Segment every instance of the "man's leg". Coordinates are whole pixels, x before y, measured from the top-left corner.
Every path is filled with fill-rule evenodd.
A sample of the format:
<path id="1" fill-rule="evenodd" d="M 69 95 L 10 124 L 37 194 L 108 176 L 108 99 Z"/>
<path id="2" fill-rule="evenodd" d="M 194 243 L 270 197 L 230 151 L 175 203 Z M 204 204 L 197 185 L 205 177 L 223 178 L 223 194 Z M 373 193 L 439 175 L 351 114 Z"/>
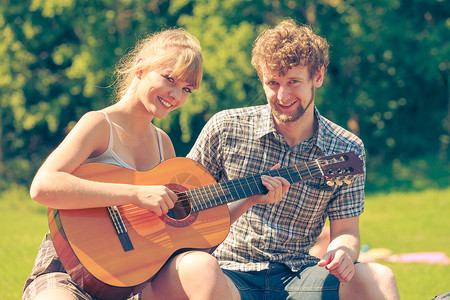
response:
<path id="1" fill-rule="evenodd" d="M 166 264 L 152 281 L 142 292 L 142 299 L 218 299 L 225 299 L 236 300 L 240 299 L 239 292 L 230 279 L 222 272 L 217 261 L 214 257 L 207 253 L 199 251 L 191 251 L 179 255 L 173 258 Z"/>
<path id="2" fill-rule="evenodd" d="M 339 293 L 339 299 L 384 299 L 390 300 L 392 299 L 396 300 L 400 298 L 397 289 L 395 277 L 391 269 L 383 265 L 376 263 L 357 263 L 355 266 L 355 275 L 349 282 L 340 284 Z"/>

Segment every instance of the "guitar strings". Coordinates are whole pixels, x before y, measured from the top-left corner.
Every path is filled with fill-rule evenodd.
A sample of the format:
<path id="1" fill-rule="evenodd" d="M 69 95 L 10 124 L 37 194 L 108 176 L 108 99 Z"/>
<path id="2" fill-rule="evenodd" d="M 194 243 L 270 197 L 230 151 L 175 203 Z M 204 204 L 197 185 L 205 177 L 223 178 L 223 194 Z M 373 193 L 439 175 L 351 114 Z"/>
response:
<path id="1" fill-rule="evenodd" d="M 245 185 L 248 186 L 254 196 L 254 189 L 260 193 L 262 193 L 260 175 L 255 175 L 208 186 L 199 187 L 183 192 L 174 191 L 178 198 L 172 209 L 185 209 L 187 205 L 191 207 L 191 209 L 188 213 L 192 212 L 192 206 L 198 206 L 202 209 L 210 208 L 205 200 L 211 199 L 211 194 L 213 199 L 218 198 L 223 198 L 225 195 L 225 200 L 229 200 L 226 197 L 230 189 L 235 190 L 239 196 L 244 195 L 242 198 L 248 197 L 242 184 L 245 180 Z M 269 171 L 267 174 L 271 176 L 280 176 L 285 178 L 292 183 L 298 181 L 303 181 L 303 178 L 313 177 L 311 173 L 318 174 L 318 168 L 310 162 L 309 163 L 305 163 L 306 167 L 301 167 L 300 169 L 296 166 Z M 130 224 L 135 225 L 146 222 L 150 219 L 157 217 L 147 210 L 134 205 L 129 204 L 120 206 L 120 212 L 124 214 L 124 222 Z M 241 190 L 241 194 L 237 189 Z M 217 188 L 220 187 L 221 191 Z"/>

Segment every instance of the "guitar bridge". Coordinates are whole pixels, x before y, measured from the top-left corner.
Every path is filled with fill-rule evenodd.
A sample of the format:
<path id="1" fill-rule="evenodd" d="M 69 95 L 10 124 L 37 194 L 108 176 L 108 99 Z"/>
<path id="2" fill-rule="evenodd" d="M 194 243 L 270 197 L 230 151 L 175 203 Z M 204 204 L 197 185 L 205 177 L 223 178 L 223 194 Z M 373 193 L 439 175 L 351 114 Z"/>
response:
<path id="1" fill-rule="evenodd" d="M 110 217 L 113 223 L 115 229 L 117 233 L 118 237 L 125 252 L 129 251 L 134 250 L 134 247 L 128 234 L 127 229 L 120 214 L 120 212 L 117 206 L 109 206 L 111 207 L 107 207 Z"/>

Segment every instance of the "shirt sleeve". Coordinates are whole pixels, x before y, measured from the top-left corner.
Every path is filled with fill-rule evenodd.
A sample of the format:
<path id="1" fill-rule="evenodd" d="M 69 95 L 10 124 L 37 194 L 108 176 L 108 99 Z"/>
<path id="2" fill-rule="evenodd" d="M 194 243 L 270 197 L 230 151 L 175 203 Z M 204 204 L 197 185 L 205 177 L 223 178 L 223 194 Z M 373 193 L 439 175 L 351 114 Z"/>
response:
<path id="1" fill-rule="evenodd" d="M 330 220 L 341 219 L 353 217 L 358 216 L 363 213 L 364 209 L 365 194 L 364 191 L 366 170 L 365 163 L 365 152 L 363 146 L 359 149 L 359 156 L 363 163 L 363 174 L 354 178 L 350 184 L 344 184 L 336 189 L 331 199 L 330 203 L 328 207 L 328 215 Z"/>
<path id="2" fill-rule="evenodd" d="M 200 163 L 209 171 L 216 181 L 220 181 L 223 175 L 223 170 L 221 162 L 221 156 L 220 135 L 221 137 L 219 122 L 220 124 L 220 119 L 218 115 L 216 115 L 211 118 L 203 128 L 195 143 L 190 151 L 187 155 L 187 157 Z"/>

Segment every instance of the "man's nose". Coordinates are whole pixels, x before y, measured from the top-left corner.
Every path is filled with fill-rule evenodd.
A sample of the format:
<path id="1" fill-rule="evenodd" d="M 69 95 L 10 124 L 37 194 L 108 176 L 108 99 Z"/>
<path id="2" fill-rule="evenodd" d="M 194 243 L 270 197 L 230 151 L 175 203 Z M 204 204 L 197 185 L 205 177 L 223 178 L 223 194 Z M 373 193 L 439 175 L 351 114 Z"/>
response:
<path id="1" fill-rule="evenodd" d="M 277 96 L 279 101 L 285 101 L 289 100 L 290 89 L 286 86 L 280 86 L 278 90 Z"/>

